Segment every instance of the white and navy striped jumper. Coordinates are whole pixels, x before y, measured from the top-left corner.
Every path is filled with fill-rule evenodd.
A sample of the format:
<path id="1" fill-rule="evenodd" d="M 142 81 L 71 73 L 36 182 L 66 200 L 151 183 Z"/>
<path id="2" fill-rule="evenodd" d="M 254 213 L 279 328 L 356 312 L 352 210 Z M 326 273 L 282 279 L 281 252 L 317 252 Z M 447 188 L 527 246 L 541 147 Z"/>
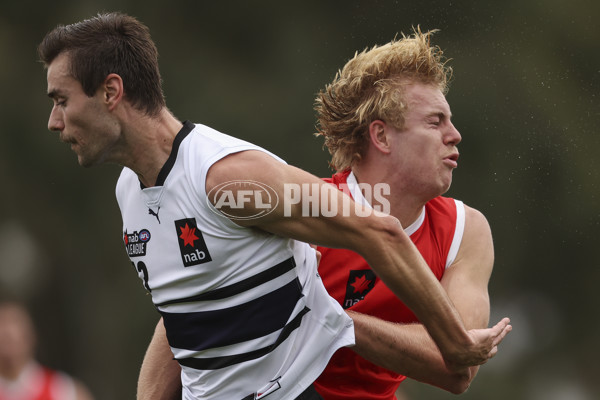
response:
<path id="1" fill-rule="evenodd" d="M 242 227 L 215 212 L 207 202 L 205 184 L 207 172 L 211 165 L 229 154 L 247 150 L 259 150 L 277 157 L 254 145 L 218 132 L 205 126 L 186 122 L 174 141 L 172 154 L 159 174 L 156 187 L 143 188 L 134 171 L 124 168 L 117 184 L 116 193 L 123 219 L 123 239 L 129 256 L 164 321 L 170 346 L 182 369 L 183 399 L 293 399 L 305 390 L 319 375 L 336 349 L 354 344 L 353 324 L 336 301 L 329 297 L 318 275 L 314 250 L 308 245 L 251 228 Z"/>

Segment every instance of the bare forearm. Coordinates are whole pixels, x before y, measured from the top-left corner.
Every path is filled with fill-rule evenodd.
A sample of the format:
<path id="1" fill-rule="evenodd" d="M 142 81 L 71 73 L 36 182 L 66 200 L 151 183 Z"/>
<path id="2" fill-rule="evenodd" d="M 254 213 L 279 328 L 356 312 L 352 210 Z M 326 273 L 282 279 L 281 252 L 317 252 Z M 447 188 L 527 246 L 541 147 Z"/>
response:
<path id="1" fill-rule="evenodd" d="M 181 370 L 177 361 L 173 359 L 173 355 L 166 339 L 166 335 L 163 324 L 161 319 L 157 325 L 154 335 L 146 353 L 140 372 L 138 383 L 138 387 L 137 400 L 172 400 L 181 399 L 181 383 L 180 376 Z"/>
<path id="2" fill-rule="evenodd" d="M 464 350 L 470 346 L 471 340 L 459 314 L 454 307 L 448 296 L 408 237 L 404 237 L 402 233 L 395 232 L 389 235 L 390 243 L 383 243 L 380 249 L 373 247 L 366 249 L 368 253 L 364 256 L 378 275 L 386 284 L 417 316 L 426 327 L 443 354 L 448 360 L 461 364 L 460 356 Z M 380 269 L 376 266 L 386 266 Z M 465 366 L 470 363 L 464 362 Z"/>
<path id="3" fill-rule="evenodd" d="M 354 320 L 357 342 L 355 351 L 367 359 L 384 367 L 423 382 L 438 386 L 455 393 L 460 393 L 466 389 L 477 372 L 479 367 L 456 366 L 448 367 L 428 333 L 421 324 L 403 325 L 380 320 L 370 316 L 349 312 Z M 467 222 L 460 250 L 452 265 L 445 270 L 441 284 L 459 313 L 466 329 L 473 333 L 488 326 L 490 311 L 489 297 L 487 288 L 493 265 L 493 247 L 489 227 L 484 217 L 473 209 L 466 207 Z"/>
<path id="4" fill-rule="evenodd" d="M 366 359 L 380 366 L 413 379 L 436 386 L 453 393 L 461 393 L 466 390 L 477 371 L 477 367 L 464 368 L 454 371 L 448 369 L 438 349 L 424 327 L 420 324 L 400 325 L 350 311 L 348 313 L 354 320 L 356 344 L 352 349 Z"/>

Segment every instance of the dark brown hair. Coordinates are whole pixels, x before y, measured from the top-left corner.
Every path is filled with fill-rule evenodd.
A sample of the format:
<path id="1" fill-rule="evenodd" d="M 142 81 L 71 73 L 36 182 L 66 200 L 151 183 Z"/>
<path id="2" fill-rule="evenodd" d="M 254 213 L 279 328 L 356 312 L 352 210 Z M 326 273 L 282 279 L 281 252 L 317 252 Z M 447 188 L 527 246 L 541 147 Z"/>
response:
<path id="1" fill-rule="evenodd" d="M 162 89 L 162 82 L 158 66 L 158 52 L 147 27 L 135 18 L 121 13 L 114 12 L 103 14 L 69 25 L 59 25 L 47 34 L 38 47 L 39 58 L 47 67 L 59 54 L 68 53 L 70 57 L 70 68 L 72 76 L 80 82 L 86 95 L 93 96 L 104 80 L 111 73 L 117 74 L 123 79 L 125 97 L 134 107 L 150 115 L 155 115 L 166 105 Z"/>

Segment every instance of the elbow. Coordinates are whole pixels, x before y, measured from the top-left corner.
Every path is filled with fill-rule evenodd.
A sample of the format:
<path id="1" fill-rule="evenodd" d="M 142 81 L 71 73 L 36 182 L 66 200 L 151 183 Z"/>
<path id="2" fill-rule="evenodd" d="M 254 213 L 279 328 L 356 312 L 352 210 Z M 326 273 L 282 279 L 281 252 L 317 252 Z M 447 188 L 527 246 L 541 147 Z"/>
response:
<path id="1" fill-rule="evenodd" d="M 404 230 L 399 220 L 393 216 L 380 214 L 376 218 L 376 225 L 374 228 L 382 235 L 383 243 L 388 246 L 395 246 L 399 243 L 403 243 L 412 245 L 412 242 Z"/>
<path id="2" fill-rule="evenodd" d="M 476 374 L 477 369 L 469 368 L 463 368 L 465 369 L 451 371 L 447 369 L 439 374 L 434 374 L 429 376 L 430 379 L 423 381 L 430 384 L 455 395 L 459 395 L 465 393 L 469 388 Z"/>
<path id="3" fill-rule="evenodd" d="M 465 393 L 469 388 L 473 379 L 473 375 L 469 371 L 461 372 L 450 372 L 448 371 L 436 373 L 431 370 L 429 370 L 426 375 L 421 377 L 404 372 L 405 375 L 419 381 L 436 387 L 452 394 L 457 395 Z"/>
<path id="4" fill-rule="evenodd" d="M 446 390 L 451 393 L 457 395 L 458 395 L 462 394 L 466 392 L 470 385 L 470 380 L 469 382 L 459 381 L 461 382 L 457 382 L 453 384 L 448 388 Z"/>
<path id="5" fill-rule="evenodd" d="M 380 219 L 382 223 L 382 229 L 389 234 L 393 236 L 401 235 L 404 236 L 404 230 L 400 222 L 397 218 L 390 215 L 376 214 Z"/>
<path id="6" fill-rule="evenodd" d="M 369 256 L 375 254 L 379 255 L 386 254 L 390 248 L 397 248 L 400 246 L 412 245 L 410 239 L 403 229 L 399 220 L 392 216 L 379 213 L 374 216 L 372 215 L 362 220 L 363 224 L 356 226 L 354 240 L 352 241 L 353 245 L 347 247 L 357 252 L 363 256 L 369 263 Z"/>
<path id="7" fill-rule="evenodd" d="M 465 393 L 471 385 L 473 375 L 468 371 L 464 373 L 456 373 L 449 377 L 449 379 L 443 389 L 453 394 L 458 395 Z"/>

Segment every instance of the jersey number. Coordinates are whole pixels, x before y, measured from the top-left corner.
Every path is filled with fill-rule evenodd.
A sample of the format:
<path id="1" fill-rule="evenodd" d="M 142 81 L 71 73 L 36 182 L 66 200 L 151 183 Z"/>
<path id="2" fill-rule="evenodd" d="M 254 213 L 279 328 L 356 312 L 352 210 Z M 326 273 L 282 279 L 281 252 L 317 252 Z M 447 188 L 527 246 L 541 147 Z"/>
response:
<path id="1" fill-rule="evenodd" d="M 136 265 L 133 261 L 132 264 L 137 270 L 138 271 L 142 273 L 143 275 L 144 286 L 148 292 L 152 291 L 148 283 L 149 278 L 148 275 L 148 271 L 146 265 L 143 261 L 139 261 Z"/>

